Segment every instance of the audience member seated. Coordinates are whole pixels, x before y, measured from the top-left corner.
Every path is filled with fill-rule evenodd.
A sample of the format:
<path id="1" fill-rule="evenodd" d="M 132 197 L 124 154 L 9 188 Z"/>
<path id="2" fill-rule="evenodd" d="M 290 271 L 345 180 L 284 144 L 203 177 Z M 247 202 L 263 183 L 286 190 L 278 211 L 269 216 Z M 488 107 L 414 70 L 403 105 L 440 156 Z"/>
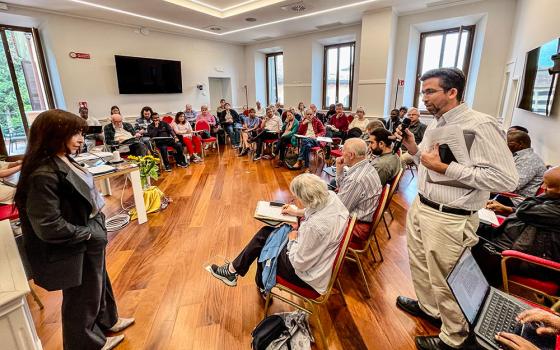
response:
<path id="1" fill-rule="evenodd" d="M 336 183 L 338 190 L 338 197 L 346 207 L 351 214 L 357 214 L 357 220 L 353 232 L 353 239 L 365 241 L 369 237 L 374 212 L 377 207 L 379 198 L 383 187 L 382 187 L 378 173 L 366 157 L 368 146 L 362 139 L 356 138 L 349 138 L 346 142 L 342 151 L 342 157 L 336 158 Z M 344 166 L 348 167 L 347 171 L 344 170 Z"/>
<path id="2" fill-rule="evenodd" d="M 508 133 L 512 131 L 522 131 L 526 133 L 529 133 L 528 129 L 524 127 L 515 125 L 517 126 L 510 126 L 508 130 Z"/>
<path id="3" fill-rule="evenodd" d="M 398 126 L 401 124 L 401 120 L 399 114 L 399 110 L 397 109 L 392 109 L 390 113 L 390 117 L 386 122 L 386 129 L 389 130 L 392 134 L 396 131 Z"/>
<path id="4" fill-rule="evenodd" d="M 514 159 L 519 178 L 518 186 L 513 192 L 523 197 L 529 197 L 535 195 L 537 191 L 540 187 L 543 181 L 543 177 L 546 167 L 542 159 L 535 153 L 531 147 L 531 140 L 527 132 L 515 130 L 507 133 L 507 143 L 510 150 L 513 154 Z M 509 205 L 519 204 L 524 198 L 514 198 L 509 201 L 500 201 L 504 204 Z"/>
<path id="5" fill-rule="evenodd" d="M 225 99 L 220 99 L 219 104 L 219 105 L 216 109 L 216 113 L 217 115 L 225 110 L 225 103 L 226 103 Z"/>
<path id="6" fill-rule="evenodd" d="M 486 240 L 492 242 L 492 246 L 499 252 L 510 249 L 520 251 L 535 256 L 555 261 L 560 261 L 560 167 L 555 167 L 545 172 L 543 186 L 545 192 L 541 195 L 528 197 L 515 208 L 507 207 L 494 201 L 488 203 L 487 208 L 495 210 L 505 210 L 512 213 L 501 225 L 496 228 L 486 224 L 480 224 L 477 234 Z M 489 266 L 493 270 L 499 271 L 499 261 L 482 265 Z M 478 248 L 485 243 L 481 240 Z"/>
<path id="7" fill-rule="evenodd" d="M 363 133 L 362 134 L 362 130 L 358 127 L 354 127 L 349 129 L 347 135 L 347 139 L 350 138 L 361 138 Z"/>
<path id="8" fill-rule="evenodd" d="M 197 117 L 197 113 L 193 111 L 192 106 L 191 104 L 186 104 L 185 107 L 184 115 L 188 123 L 194 128 L 196 121 Z"/>
<path id="9" fill-rule="evenodd" d="M 326 131 L 324 126 L 318 118 L 313 113 L 310 109 L 305 112 L 305 116 L 299 125 L 297 134 L 305 137 L 300 141 L 298 158 L 296 163 L 292 166 L 293 169 L 309 168 L 311 148 L 319 146 L 319 142 L 315 139 L 318 137 L 325 136 Z"/>
<path id="10" fill-rule="evenodd" d="M 283 125 L 277 147 L 279 156 L 279 161 L 276 167 L 280 167 L 284 165 L 286 151 L 290 143 L 294 149 L 297 145 L 297 141 L 294 136 L 297 132 L 299 126 L 299 122 L 295 118 L 292 112 L 288 110 L 287 114 L 286 119 Z"/>
<path id="11" fill-rule="evenodd" d="M 300 101 L 298 104 L 298 106 L 296 112 L 301 116 L 303 116 L 305 113 L 306 108 L 304 103 Z"/>
<path id="12" fill-rule="evenodd" d="M 284 213 L 303 217 L 298 230 L 291 231 L 288 235 L 288 242 L 280 251 L 276 261 L 276 275 L 297 286 L 303 288 L 312 289 L 321 294 L 325 294 L 332 272 L 333 265 L 341 241 L 343 237 L 348 216 L 348 211 L 334 192 L 328 191 L 327 186 L 318 176 L 309 174 L 301 174 L 293 179 L 290 185 L 290 191 L 306 209 L 300 209 L 293 205 L 285 205 L 283 209 Z M 259 230 L 237 257 L 232 262 L 219 266 L 211 265 L 211 274 L 229 286 L 236 286 L 238 276 L 245 276 L 253 262 L 259 257 L 268 237 L 276 228 L 265 226 Z M 264 286 L 262 279 L 262 274 L 264 263 L 257 263 L 256 282 L 262 293 Z"/>
<path id="13" fill-rule="evenodd" d="M 261 103 L 260 101 L 256 101 L 255 115 L 258 117 L 264 117 L 266 113 L 266 108 L 262 107 Z"/>
<path id="14" fill-rule="evenodd" d="M 111 116 L 111 123 L 104 126 L 103 130 L 104 132 L 105 144 L 111 147 L 111 149 L 119 149 L 122 144 L 126 141 L 126 145 L 129 149 L 130 153 L 137 156 L 144 156 L 147 154 L 147 150 L 150 149 L 141 138 L 141 134 L 133 129 L 135 128 L 129 123 L 123 122 L 123 117 L 119 114 L 115 114 Z M 145 142 L 149 143 L 149 139 Z M 132 139 L 136 138 L 136 140 Z"/>
<path id="15" fill-rule="evenodd" d="M 410 125 L 408 129 L 411 131 L 414 137 L 416 144 L 420 144 L 422 140 L 427 127 L 428 126 L 420 121 L 420 114 L 417 108 L 411 107 L 408 111 L 407 115 L 410 120 Z M 401 159 L 403 168 L 408 164 L 414 163 L 413 157 L 409 154 L 403 145 L 402 149 Z"/>
<path id="16" fill-rule="evenodd" d="M 297 121 L 300 122 L 302 119 L 305 113 L 301 114 L 300 111 L 293 107 L 290 107 L 284 111 L 283 116 L 285 120 L 285 115 L 288 110 L 291 111 Z"/>
<path id="17" fill-rule="evenodd" d="M 111 107 L 110 112 L 111 112 L 110 115 L 117 114 L 121 114 L 120 109 L 118 106 L 115 105 Z"/>
<path id="18" fill-rule="evenodd" d="M 278 140 L 279 134 L 282 128 L 282 122 L 279 116 L 274 113 L 272 109 L 267 109 L 265 118 L 261 121 L 261 129 L 258 133 L 253 139 L 257 144 L 255 155 L 253 159 L 255 161 L 260 159 L 262 154 L 263 148 L 263 144 L 265 140 Z M 274 154 L 271 155 L 274 157 Z"/>
<path id="19" fill-rule="evenodd" d="M 178 137 L 180 142 L 182 142 L 186 147 L 191 160 L 196 163 L 201 162 L 201 158 L 197 154 L 201 154 L 202 150 L 201 140 L 200 136 L 193 133 L 192 126 L 187 121 L 183 112 L 178 112 L 175 116 L 174 122 L 171 125 L 172 129 Z"/>
<path id="20" fill-rule="evenodd" d="M 85 150 L 88 151 L 92 148 L 96 146 L 96 140 L 103 141 L 103 133 L 98 133 L 96 134 L 86 134 L 84 139 L 85 143 Z M 88 126 L 101 126 L 100 122 L 94 118 L 89 116 L 89 111 L 87 107 L 79 107 L 79 115 L 86 121 Z"/>
<path id="21" fill-rule="evenodd" d="M 275 110 L 279 113 L 277 114 L 282 115 L 284 111 L 284 105 L 279 102 L 278 101 L 275 105 Z"/>
<path id="22" fill-rule="evenodd" d="M 324 124 L 326 124 L 328 120 L 327 119 L 326 115 L 318 110 L 315 104 L 310 104 L 309 108 L 310 108 L 315 116 L 316 117 Z"/>
<path id="23" fill-rule="evenodd" d="M 240 131 L 239 131 L 242 127 L 242 122 L 241 118 L 237 112 L 231 108 L 231 104 L 226 102 L 222 111 L 217 114 L 219 121 L 224 131 L 229 135 L 231 142 L 233 148 L 239 148 L 240 142 Z"/>
<path id="24" fill-rule="evenodd" d="M 375 120 L 369 122 L 366 128 L 366 132 L 362 134 L 362 139 L 367 142 L 369 143 L 370 134 L 374 129 L 379 128 L 385 128 L 385 125 L 383 121 L 379 119 L 375 119 Z"/>
<path id="25" fill-rule="evenodd" d="M 331 104 L 330 106 L 329 104 L 329 108 L 325 115 L 325 117 L 326 123 L 324 124 L 328 123 L 329 120 L 330 122 L 331 117 L 337 114 L 336 110 L 336 106 L 335 104 Z"/>
<path id="26" fill-rule="evenodd" d="M 522 311 L 516 318 L 517 321 L 522 324 L 531 324 L 536 326 L 536 336 L 552 336 L 552 337 L 560 335 L 560 315 L 555 314 L 548 310 L 545 310 L 538 308 L 531 309 Z M 539 350 L 533 343 L 521 336 L 516 334 L 504 332 L 501 332 L 495 335 L 495 340 L 507 349 L 532 350 Z M 558 349 L 558 342 L 556 346 Z"/>
<path id="27" fill-rule="evenodd" d="M 207 105 L 202 105 L 201 107 L 201 111 L 198 115 L 196 119 L 196 121 L 202 120 L 207 122 L 210 127 L 210 135 L 201 134 L 202 138 L 207 138 L 211 136 L 212 135 L 216 135 L 217 131 L 218 133 L 219 127 L 216 118 L 209 112 L 208 107 Z"/>
<path id="28" fill-rule="evenodd" d="M 169 172 L 171 170 L 168 158 L 168 147 L 172 146 L 175 150 L 174 156 L 178 167 L 186 167 L 189 165 L 185 162 L 185 158 L 183 152 L 183 144 L 181 143 L 169 124 L 161 121 L 158 113 L 152 113 L 152 124 L 149 125 L 147 135 L 151 138 L 167 138 L 165 139 L 155 139 L 154 141 L 156 146 L 160 152 L 162 160 L 164 164 L 165 171 Z"/>
<path id="29" fill-rule="evenodd" d="M 135 129 L 138 133 L 144 137 L 145 136 L 143 135 L 147 133 L 148 126 L 152 123 L 152 114 L 154 113 L 151 107 L 147 106 L 146 106 L 141 109 L 140 117 L 136 119 Z"/>
<path id="30" fill-rule="evenodd" d="M 377 170 L 381 183 L 383 186 L 390 182 L 398 173 L 401 168 L 401 163 L 399 157 L 395 154 L 392 153 L 392 145 L 393 141 L 390 137 L 392 136 L 391 132 L 383 128 L 377 128 L 370 133 L 369 144 L 370 149 L 374 156 L 376 156 L 372 161 L 373 166 Z"/>
<path id="31" fill-rule="evenodd" d="M 335 108 L 336 114 L 331 117 L 327 126 L 326 124 L 327 132 L 327 136 L 332 137 L 338 137 L 345 141 L 346 135 L 348 130 L 349 122 L 348 118 L 344 112 L 342 103 L 337 103 Z"/>
<path id="32" fill-rule="evenodd" d="M 405 106 L 401 106 L 399 109 L 399 117 L 401 120 L 402 121 L 407 114 L 409 109 Z"/>
<path id="33" fill-rule="evenodd" d="M 364 134 L 366 132 L 367 126 L 369 122 L 365 117 L 365 111 L 362 107 L 358 107 L 356 111 L 356 116 L 349 125 L 348 129 L 357 128 L 355 127 L 359 128 Z"/>
<path id="34" fill-rule="evenodd" d="M 20 171 L 22 162 L 21 159 L 17 161 L 13 162 L 0 161 L 0 178 L 2 179 L 6 177 L 10 176 Z M 0 204 L 12 204 L 14 197 L 16 189 L 15 187 L 7 185 L 3 183 L 0 183 Z"/>
<path id="35" fill-rule="evenodd" d="M 250 143 L 253 138 L 257 135 L 257 130 L 260 128 L 261 120 L 260 118 L 256 117 L 255 110 L 254 108 L 249 109 L 249 113 L 248 117 L 243 118 L 243 123 L 241 131 L 241 145 L 240 149 L 239 156 L 243 156 L 246 155 L 251 147 Z"/>

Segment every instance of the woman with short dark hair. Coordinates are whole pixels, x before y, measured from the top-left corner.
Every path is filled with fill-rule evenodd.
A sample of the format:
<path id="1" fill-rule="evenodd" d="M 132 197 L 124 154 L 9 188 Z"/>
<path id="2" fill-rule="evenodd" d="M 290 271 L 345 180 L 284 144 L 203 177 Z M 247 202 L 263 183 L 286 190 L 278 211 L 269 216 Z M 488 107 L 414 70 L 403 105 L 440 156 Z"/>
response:
<path id="1" fill-rule="evenodd" d="M 201 141 L 201 137 L 193 133 L 192 127 L 185 117 L 185 112 L 179 112 L 175 115 L 174 122 L 170 125 L 178 137 L 180 142 L 185 145 L 192 161 L 196 163 L 201 162 L 201 158 L 197 154 L 197 153 L 201 154 L 202 150 Z"/>
<path id="2" fill-rule="evenodd" d="M 82 147 L 84 140 L 82 133 L 87 127 L 85 120 L 67 111 L 53 109 L 41 113 L 32 124 L 15 198 L 15 203 L 19 211 L 25 247 L 35 283 L 49 291 L 62 290 L 62 329 L 64 350 L 106 350 L 114 348 L 125 336 L 106 337 L 104 332 L 118 332 L 132 324 L 134 320 L 118 318 L 117 308 L 106 268 L 106 246 L 108 241 L 104 215 L 101 211 L 105 203 L 95 186 L 92 174 L 70 157 Z"/>

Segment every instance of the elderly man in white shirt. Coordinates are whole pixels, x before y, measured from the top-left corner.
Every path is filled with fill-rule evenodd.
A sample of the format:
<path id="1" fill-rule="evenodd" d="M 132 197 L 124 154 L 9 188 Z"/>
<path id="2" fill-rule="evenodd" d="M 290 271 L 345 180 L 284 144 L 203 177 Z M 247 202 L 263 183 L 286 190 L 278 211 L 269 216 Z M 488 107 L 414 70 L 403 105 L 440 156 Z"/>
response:
<path id="1" fill-rule="evenodd" d="M 279 134 L 282 128 L 282 121 L 280 117 L 274 113 L 274 112 L 271 108 L 267 108 L 266 115 L 261 124 L 262 131 L 253 139 L 257 144 L 255 155 L 253 159 L 255 161 L 260 159 L 262 154 L 263 144 L 265 140 L 279 140 Z"/>
<path id="2" fill-rule="evenodd" d="M 465 347 L 469 333 L 469 326 L 446 282 L 447 276 L 465 248 L 474 246 L 478 241 L 476 233 L 479 222 L 477 211 L 485 206 L 491 191 L 511 191 L 517 187 L 518 177 L 512 155 L 506 144 L 503 132 L 494 117 L 470 109 L 462 100 L 466 79 L 462 71 L 455 68 L 442 68 L 429 71 L 421 76 L 423 102 L 428 110 L 435 118 L 425 131 L 427 136 L 437 128 L 440 134 L 447 127 L 461 128 L 463 135 L 474 135 L 468 154 L 471 164 L 463 164 L 456 161 L 443 162 L 439 153 L 439 144 L 431 144 L 426 136 L 418 146 L 411 131 L 406 129 L 403 144 L 419 166 L 418 195 L 408 212 L 406 225 L 410 265 L 413 283 L 418 300 L 401 296 L 397 297 L 397 306 L 412 315 L 424 318 L 436 324 L 441 319 L 441 331 L 438 336 L 417 336 L 415 341 L 418 349 L 451 349 Z M 445 182 L 437 181 L 431 171 L 449 178 Z M 400 138 L 403 134 L 399 127 L 396 132 Z"/>
<path id="3" fill-rule="evenodd" d="M 306 208 L 300 209 L 292 205 L 285 205 L 283 211 L 288 214 L 303 217 L 298 229 L 291 232 L 288 236 L 289 241 L 280 252 L 277 259 L 277 275 L 297 286 L 314 290 L 320 294 L 325 294 L 332 272 L 333 264 L 341 241 L 343 237 L 349 212 L 334 192 L 328 191 L 326 183 L 317 176 L 310 174 L 301 174 L 293 179 L 290 185 L 290 191 Z M 265 226 L 259 230 L 243 250 L 231 263 L 227 263 L 221 266 L 212 265 L 210 270 L 211 274 L 229 286 L 236 286 L 238 276 L 245 276 L 253 262 L 258 258 L 270 233 L 274 231 L 274 227 Z M 259 288 L 264 288 L 261 276 L 263 267 L 260 263 L 257 267 L 256 282 Z"/>

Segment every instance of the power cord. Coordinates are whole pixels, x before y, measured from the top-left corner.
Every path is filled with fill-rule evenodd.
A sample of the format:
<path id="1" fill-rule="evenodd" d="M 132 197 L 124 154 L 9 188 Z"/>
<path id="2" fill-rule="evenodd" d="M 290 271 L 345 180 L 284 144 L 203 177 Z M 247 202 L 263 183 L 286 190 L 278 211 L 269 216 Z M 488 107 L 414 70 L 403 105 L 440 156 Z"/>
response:
<path id="1" fill-rule="evenodd" d="M 122 229 L 127 226 L 130 222 L 130 216 L 127 212 L 134 207 L 134 204 L 125 207 L 125 203 L 123 202 L 124 192 L 126 188 L 128 180 L 128 176 L 125 176 L 125 179 L 122 191 L 121 192 L 120 202 L 122 210 L 117 214 L 111 217 L 106 220 L 106 227 L 108 232 L 113 232 L 118 231 Z"/>

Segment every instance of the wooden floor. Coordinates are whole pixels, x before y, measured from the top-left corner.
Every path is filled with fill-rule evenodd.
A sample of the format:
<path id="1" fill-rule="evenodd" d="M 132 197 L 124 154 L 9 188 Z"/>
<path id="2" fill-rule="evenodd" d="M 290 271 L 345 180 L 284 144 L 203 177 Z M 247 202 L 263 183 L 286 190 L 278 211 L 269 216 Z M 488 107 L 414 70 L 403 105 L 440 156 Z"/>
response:
<path id="1" fill-rule="evenodd" d="M 210 262 L 222 263 L 224 258 L 233 259 L 262 224 L 252 218 L 256 200 L 291 200 L 288 188 L 290 180 L 299 173 L 283 169 L 275 169 L 269 160 L 253 162 L 246 158 L 236 158 L 232 149 L 226 149 L 220 158 L 214 154 L 209 155 L 203 164 L 194 164 L 186 169 L 175 169 L 159 182 L 159 187 L 174 200 L 164 212 L 150 215 L 148 224 L 138 225 L 135 221 L 119 232 L 110 234 L 107 263 L 121 316 L 136 318 L 136 324 L 124 332 L 126 339 L 118 349 L 250 349 L 251 329 L 262 319 L 264 306 L 256 292 L 254 282 L 255 266 L 233 289 L 213 278 L 203 267 Z M 343 268 L 341 279 L 348 306 L 343 305 L 340 294 L 335 291 L 320 314 L 331 349 L 414 349 L 414 335 L 436 334 L 437 330 L 424 322 L 411 318 L 396 308 L 395 300 L 398 295 L 414 296 L 409 270 L 404 227 L 406 211 L 416 193 L 416 181 L 407 170 L 391 207 L 396 219 L 389 224 L 393 239 L 388 240 L 384 227 L 378 230 L 385 259 L 384 263 L 374 263 L 369 259 L 364 265 L 373 296 L 368 300 L 356 265 L 348 261 Z M 32 300 L 28 300 L 39 335 L 45 349 L 62 349 L 60 315 L 61 293 L 45 291 L 34 286 L 46 307 L 41 311 Z M 113 181 L 113 196 L 107 198 L 106 214 L 111 215 L 119 212 L 122 182 Z M 277 300 L 271 307 L 271 312 L 292 311 L 289 306 Z M 132 202 L 130 188 L 124 191 L 125 205 Z M 315 330 L 316 319 L 312 317 L 312 326 Z"/>

